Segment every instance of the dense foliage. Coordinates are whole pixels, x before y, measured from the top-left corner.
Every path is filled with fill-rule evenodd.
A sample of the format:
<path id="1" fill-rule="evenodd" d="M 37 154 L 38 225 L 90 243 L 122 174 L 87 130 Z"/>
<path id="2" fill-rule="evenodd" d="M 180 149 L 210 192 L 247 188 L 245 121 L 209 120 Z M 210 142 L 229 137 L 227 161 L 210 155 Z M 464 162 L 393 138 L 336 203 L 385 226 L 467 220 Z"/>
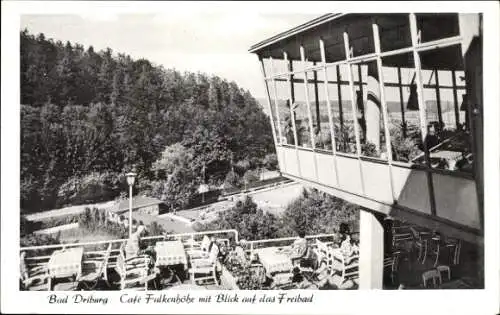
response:
<path id="1" fill-rule="evenodd" d="M 278 216 L 259 209 L 250 197 L 242 201 L 238 201 L 234 208 L 227 211 L 219 212 L 217 219 L 209 223 L 195 225 L 194 228 L 201 231 L 223 229 L 236 229 L 242 239 L 249 240 L 267 239 L 285 237 L 295 237 L 301 229 L 308 235 L 338 233 L 341 223 L 347 223 L 351 231 L 359 231 L 359 212 L 355 206 L 340 199 L 313 189 L 304 191 L 302 195 L 290 203 L 282 214 Z"/>
<path id="2" fill-rule="evenodd" d="M 204 181 L 213 184 L 221 184 L 233 165 L 241 161 L 248 161 L 252 164 L 274 164 L 272 156 L 265 157 L 273 152 L 273 140 L 268 120 L 257 102 L 248 91 L 239 88 L 236 84 L 217 77 L 199 73 L 185 73 L 155 65 L 144 59 L 135 60 L 124 54 L 115 55 L 111 49 L 97 52 L 91 46 L 86 49 L 81 45 L 47 39 L 41 34 L 35 36 L 25 30 L 20 33 L 21 48 L 21 207 L 26 210 L 36 211 L 64 205 L 98 201 L 114 197 L 128 189 L 122 175 L 134 167 L 145 187 L 161 197 L 166 189 L 177 189 L 179 185 L 194 185 Z M 163 177 L 153 166 L 161 163 L 163 151 L 181 147 L 191 156 L 185 169 L 176 168 L 173 173 Z M 185 203 L 185 197 L 171 201 L 173 207 Z"/>
<path id="3" fill-rule="evenodd" d="M 257 208 L 257 206 L 249 196 L 243 201 L 238 201 L 234 207 L 226 211 L 219 212 L 216 220 L 205 224 L 195 224 L 194 229 L 201 231 L 213 230 L 236 229 L 239 233 L 239 237 L 246 240 L 265 239 L 274 237 L 277 234 L 279 225 L 279 220 L 275 215 L 265 212 L 261 209 Z"/>

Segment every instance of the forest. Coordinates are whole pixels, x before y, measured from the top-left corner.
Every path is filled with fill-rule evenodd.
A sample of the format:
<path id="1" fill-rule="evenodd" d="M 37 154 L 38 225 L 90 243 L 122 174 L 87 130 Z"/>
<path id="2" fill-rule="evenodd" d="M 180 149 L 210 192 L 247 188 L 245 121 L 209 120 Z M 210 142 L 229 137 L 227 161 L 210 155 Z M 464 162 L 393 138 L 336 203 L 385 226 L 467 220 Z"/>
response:
<path id="1" fill-rule="evenodd" d="M 144 59 L 135 60 L 126 54 L 113 52 L 110 48 L 96 52 L 92 46 L 86 48 L 79 44 L 44 38 L 44 34 L 33 35 L 26 29 L 20 32 L 21 79 L 21 157 L 21 208 L 23 212 L 34 212 L 69 205 L 110 200 L 128 191 L 123 175 L 133 169 L 138 175 L 135 192 L 148 194 L 166 201 L 173 208 L 185 206 L 200 184 L 204 182 L 214 185 L 223 183 L 228 174 L 235 171 L 233 165 L 239 165 L 241 173 L 263 167 L 273 167 L 276 162 L 271 129 L 268 118 L 254 97 L 235 83 L 213 75 L 168 69 Z"/>

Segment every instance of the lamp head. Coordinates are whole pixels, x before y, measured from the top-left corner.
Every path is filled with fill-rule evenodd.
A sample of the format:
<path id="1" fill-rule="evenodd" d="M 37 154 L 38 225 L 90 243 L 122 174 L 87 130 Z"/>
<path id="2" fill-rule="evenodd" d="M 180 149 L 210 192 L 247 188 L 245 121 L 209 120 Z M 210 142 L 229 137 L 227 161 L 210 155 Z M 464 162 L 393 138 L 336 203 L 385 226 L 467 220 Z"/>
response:
<path id="1" fill-rule="evenodd" d="M 130 186 L 134 185 L 136 175 L 138 174 L 131 172 L 129 173 L 127 173 L 126 176 L 128 185 Z"/>

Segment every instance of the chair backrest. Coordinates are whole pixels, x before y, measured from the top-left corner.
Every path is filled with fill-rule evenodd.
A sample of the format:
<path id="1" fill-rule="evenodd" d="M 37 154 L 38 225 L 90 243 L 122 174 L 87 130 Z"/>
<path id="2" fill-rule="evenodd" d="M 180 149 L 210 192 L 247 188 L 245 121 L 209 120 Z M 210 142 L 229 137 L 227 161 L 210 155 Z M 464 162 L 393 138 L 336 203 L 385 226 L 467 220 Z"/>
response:
<path id="1" fill-rule="evenodd" d="M 108 266 L 108 262 L 111 254 L 112 244 L 110 243 L 107 249 L 103 258 L 103 260 L 98 271 L 99 273 L 103 273 L 107 267 Z"/>
<path id="2" fill-rule="evenodd" d="M 400 252 L 394 252 L 390 257 L 386 257 L 384 260 L 384 268 L 390 267 L 393 272 L 397 271 L 399 262 L 399 258 Z"/>
<path id="3" fill-rule="evenodd" d="M 125 257 L 123 251 L 120 251 L 119 255 L 117 256 L 116 263 L 116 270 L 120 275 L 123 278 L 126 272 Z"/>
<path id="4" fill-rule="evenodd" d="M 319 252 L 324 253 L 326 255 L 329 250 L 328 246 L 323 242 L 318 239 L 316 239 L 316 244 L 318 251 Z"/>
<path id="5" fill-rule="evenodd" d="M 418 240 L 419 238 L 418 232 L 412 227 L 409 228 L 412 235 L 413 235 L 414 239 Z"/>
<path id="6" fill-rule="evenodd" d="M 27 276 L 28 270 L 26 263 L 25 258 L 26 253 L 24 252 L 23 251 L 20 255 L 20 271 L 21 279 L 24 280 L 25 280 L 26 276 Z"/>

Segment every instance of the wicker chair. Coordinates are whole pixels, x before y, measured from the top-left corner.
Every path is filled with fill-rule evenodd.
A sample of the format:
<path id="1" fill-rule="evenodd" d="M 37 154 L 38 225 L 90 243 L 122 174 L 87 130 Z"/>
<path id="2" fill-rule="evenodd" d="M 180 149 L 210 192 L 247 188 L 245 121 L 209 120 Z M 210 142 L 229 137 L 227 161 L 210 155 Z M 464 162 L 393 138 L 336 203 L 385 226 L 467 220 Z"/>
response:
<path id="1" fill-rule="evenodd" d="M 399 262 L 400 256 L 400 252 L 396 251 L 390 256 L 385 258 L 384 261 L 384 271 L 388 270 L 391 279 L 391 283 L 394 284 L 395 283 L 395 279 L 398 273 Z"/>
<path id="2" fill-rule="evenodd" d="M 105 253 L 97 253 L 90 256 L 84 257 L 82 264 L 82 274 L 78 280 L 86 290 L 93 290 L 101 279 L 105 281 L 108 286 L 109 286 L 107 274 L 108 262 L 111 252 L 112 244 L 109 245 Z"/>
<path id="3" fill-rule="evenodd" d="M 219 286 L 219 283 L 217 277 L 217 259 L 219 252 L 218 246 L 213 246 L 208 256 L 209 257 L 190 256 L 191 266 L 189 270 L 190 277 L 193 284 L 196 284 L 197 281 L 212 280 Z M 199 277 L 195 276 L 201 274 L 205 276 Z"/>
<path id="4" fill-rule="evenodd" d="M 340 273 L 340 278 L 341 276 L 340 283 L 341 285 L 345 282 L 350 279 L 355 279 L 359 278 L 359 255 L 356 254 L 349 257 L 345 257 L 340 250 L 332 250 L 333 254 L 334 262 L 333 270 L 336 270 L 336 273 Z"/>
<path id="5" fill-rule="evenodd" d="M 150 272 L 150 266 L 151 260 L 149 256 L 145 255 L 137 256 L 126 258 L 123 251 L 120 251 L 120 254 L 117 258 L 116 265 L 115 269 L 120 276 L 120 290 L 148 290 L 148 283 L 156 278 L 156 274 Z"/>
<path id="6" fill-rule="evenodd" d="M 41 263 L 32 267 L 28 266 L 25 260 L 25 252 L 22 252 L 20 256 L 20 269 L 21 273 L 20 276 L 20 280 L 21 288 L 25 290 L 35 289 L 42 290 L 50 290 L 50 284 L 48 271 L 46 263 Z"/>

